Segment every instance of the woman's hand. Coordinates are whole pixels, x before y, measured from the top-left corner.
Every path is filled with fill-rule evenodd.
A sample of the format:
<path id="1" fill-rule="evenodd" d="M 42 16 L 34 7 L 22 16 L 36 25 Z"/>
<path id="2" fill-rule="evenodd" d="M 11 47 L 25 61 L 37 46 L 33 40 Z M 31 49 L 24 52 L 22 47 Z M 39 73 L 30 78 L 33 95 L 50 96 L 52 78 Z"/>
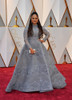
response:
<path id="1" fill-rule="evenodd" d="M 30 48 L 30 50 L 31 54 L 37 53 L 36 52 L 34 49 Z"/>
<path id="2" fill-rule="evenodd" d="M 40 39 L 38 40 L 43 43 L 45 41 Z"/>

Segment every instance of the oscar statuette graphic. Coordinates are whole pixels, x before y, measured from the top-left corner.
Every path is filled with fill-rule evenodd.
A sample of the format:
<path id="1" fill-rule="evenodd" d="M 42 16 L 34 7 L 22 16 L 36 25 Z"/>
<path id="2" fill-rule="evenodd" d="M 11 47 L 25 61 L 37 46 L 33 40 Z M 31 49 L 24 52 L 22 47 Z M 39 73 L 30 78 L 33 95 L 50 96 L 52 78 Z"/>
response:
<path id="1" fill-rule="evenodd" d="M 63 64 L 67 64 L 66 59 L 66 54 L 64 54 L 64 60 Z"/>
<path id="2" fill-rule="evenodd" d="M 52 17 L 50 17 L 50 25 L 47 27 L 53 27 L 52 22 Z"/>
<path id="3" fill-rule="evenodd" d="M 64 27 L 69 27 L 67 24 L 67 22 L 68 18 L 66 16 L 65 20 L 65 24 Z"/>
<path id="4" fill-rule="evenodd" d="M 15 59 L 16 63 L 17 63 L 18 57 L 16 55 Z M 17 64 L 14 65 L 15 67 L 16 65 Z"/>
<path id="5" fill-rule="evenodd" d="M 15 20 L 16 25 L 12 26 L 15 27 L 19 27 L 18 23 L 17 25 L 18 17 L 16 15 Z"/>

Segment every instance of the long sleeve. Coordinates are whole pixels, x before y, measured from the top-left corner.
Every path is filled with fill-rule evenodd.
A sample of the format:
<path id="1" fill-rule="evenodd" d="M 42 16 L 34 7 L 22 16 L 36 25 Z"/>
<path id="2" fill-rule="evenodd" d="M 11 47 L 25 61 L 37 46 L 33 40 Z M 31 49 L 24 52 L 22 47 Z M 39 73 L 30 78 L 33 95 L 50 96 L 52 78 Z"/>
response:
<path id="1" fill-rule="evenodd" d="M 45 41 L 47 40 L 50 35 L 50 34 L 43 26 L 43 32 L 45 35 L 46 36 L 42 39 Z"/>
<path id="2" fill-rule="evenodd" d="M 27 45 L 29 49 L 32 48 L 29 42 L 28 41 L 27 30 L 25 27 L 23 35 L 24 37 L 24 41 L 26 45 Z"/>

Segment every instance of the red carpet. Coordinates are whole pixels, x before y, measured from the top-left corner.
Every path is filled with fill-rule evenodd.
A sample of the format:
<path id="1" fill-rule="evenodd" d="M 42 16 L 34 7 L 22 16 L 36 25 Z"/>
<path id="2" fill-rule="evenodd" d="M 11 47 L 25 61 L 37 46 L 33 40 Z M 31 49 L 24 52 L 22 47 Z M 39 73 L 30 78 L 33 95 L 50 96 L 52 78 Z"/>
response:
<path id="1" fill-rule="evenodd" d="M 72 100 L 72 64 L 65 64 L 63 65 L 56 65 L 59 70 L 66 78 L 67 86 L 63 89 L 54 89 L 54 91 L 41 93 L 24 93 L 17 91 L 13 91 L 10 93 L 6 93 L 5 90 L 6 87 L 11 78 L 12 74 L 14 70 L 14 67 L 6 68 L 0 68 L 0 100 Z"/>

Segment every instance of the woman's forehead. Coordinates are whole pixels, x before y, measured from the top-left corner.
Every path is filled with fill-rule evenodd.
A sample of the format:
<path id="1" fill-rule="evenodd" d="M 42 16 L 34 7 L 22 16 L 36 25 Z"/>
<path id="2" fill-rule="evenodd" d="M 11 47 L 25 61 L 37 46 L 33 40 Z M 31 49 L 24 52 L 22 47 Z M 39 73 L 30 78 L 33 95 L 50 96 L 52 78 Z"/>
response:
<path id="1" fill-rule="evenodd" d="M 33 14 L 32 17 L 39 17 L 35 14 Z"/>

